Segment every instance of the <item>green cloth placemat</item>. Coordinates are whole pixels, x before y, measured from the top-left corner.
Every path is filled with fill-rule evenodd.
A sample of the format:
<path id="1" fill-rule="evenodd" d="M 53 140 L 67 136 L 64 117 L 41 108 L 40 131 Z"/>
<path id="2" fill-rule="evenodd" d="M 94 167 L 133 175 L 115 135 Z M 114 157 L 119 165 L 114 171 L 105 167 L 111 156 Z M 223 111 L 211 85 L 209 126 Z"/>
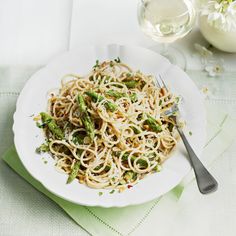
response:
<path id="1" fill-rule="evenodd" d="M 47 190 L 27 172 L 21 163 L 13 146 L 12 148 L 5 153 L 3 158 L 6 163 L 21 176 L 36 188 L 57 203 L 71 218 L 88 232 L 93 235 L 110 236 L 121 235 L 151 235 L 155 232 L 157 232 L 155 228 L 155 220 L 160 219 L 158 205 L 160 199 L 156 199 L 150 202 L 141 205 L 122 208 L 111 208 L 107 209 L 98 207 L 87 207 L 74 204 L 60 198 L 51 193 Z M 207 128 L 208 136 L 206 145 L 204 149 L 203 158 L 203 162 L 209 165 L 226 150 L 235 138 L 235 120 L 232 120 L 228 115 L 219 112 L 218 106 L 206 103 L 208 115 L 208 124 Z M 183 184 L 176 187 L 171 193 L 176 201 L 179 196 L 180 198 L 183 188 Z M 188 182 L 192 180 L 192 175 L 190 174 L 183 183 L 186 185 Z M 176 203 L 172 200 L 169 205 Z"/>

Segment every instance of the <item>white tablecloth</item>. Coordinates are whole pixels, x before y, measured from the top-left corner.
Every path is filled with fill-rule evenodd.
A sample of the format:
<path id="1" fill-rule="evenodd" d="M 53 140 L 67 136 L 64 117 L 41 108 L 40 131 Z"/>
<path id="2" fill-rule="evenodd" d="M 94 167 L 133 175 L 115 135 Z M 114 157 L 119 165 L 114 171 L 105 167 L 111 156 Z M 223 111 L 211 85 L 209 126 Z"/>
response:
<path id="1" fill-rule="evenodd" d="M 147 47 L 156 47 L 155 43 L 144 36 L 139 29 L 136 20 L 136 0 L 73 0 L 42 0 L 38 1 L 22 0 L 0 0 L 0 116 L 0 156 L 6 148 L 12 144 L 12 134 L 9 120 L 14 110 L 14 105 L 19 91 L 11 91 L 12 83 L 19 83 L 19 88 L 23 86 L 23 83 L 38 66 L 46 63 L 53 57 L 69 48 L 73 49 L 85 44 L 115 43 L 140 45 Z M 235 202 L 236 196 L 236 147 L 234 143 L 213 165 L 211 171 L 217 178 L 219 182 L 219 190 L 212 195 L 204 196 L 199 193 L 195 183 L 193 183 L 186 188 L 178 205 L 173 211 L 176 214 L 171 226 L 164 223 L 158 225 L 158 218 L 154 235 L 158 235 L 158 232 L 163 232 L 162 236 L 180 235 L 185 236 L 191 235 L 196 236 L 234 236 L 236 231 L 236 206 Z M 31 235 L 88 235 L 85 231 L 76 224 L 54 203 L 34 189 L 6 166 L 1 159 L 0 164 L 0 235 L 20 235 L 24 236 Z M 234 73 L 223 78 L 209 78 L 209 80 L 193 79 L 201 86 L 209 86 L 213 92 L 212 101 L 221 104 L 222 108 L 236 116 L 236 77 Z M 184 39 L 174 45 L 183 50 L 188 62 L 187 70 L 201 70 L 201 65 L 199 59 L 193 56 L 194 52 L 193 46 L 195 42 L 207 44 L 197 29 Z M 226 71 L 235 71 L 236 55 L 215 52 L 225 60 Z M 9 80 L 7 87 L 1 87 L 1 80 Z M 10 116 L 6 117 L 2 113 L 3 108 Z M 6 107 L 7 102 L 13 104 L 12 106 Z M 165 205 L 159 209 L 165 211 Z"/>

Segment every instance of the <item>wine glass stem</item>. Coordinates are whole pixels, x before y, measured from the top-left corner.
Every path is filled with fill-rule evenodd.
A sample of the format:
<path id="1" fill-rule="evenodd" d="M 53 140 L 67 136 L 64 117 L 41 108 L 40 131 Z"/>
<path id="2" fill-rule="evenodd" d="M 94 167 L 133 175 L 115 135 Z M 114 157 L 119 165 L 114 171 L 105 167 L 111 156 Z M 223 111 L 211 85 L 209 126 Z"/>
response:
<path id="1" fill-rule="evenodd" d="M 161 54 L 165 56 L 168 56 L 168 52 L 169 44 L 167 43 L 163 43 L 162 51 Z"/>

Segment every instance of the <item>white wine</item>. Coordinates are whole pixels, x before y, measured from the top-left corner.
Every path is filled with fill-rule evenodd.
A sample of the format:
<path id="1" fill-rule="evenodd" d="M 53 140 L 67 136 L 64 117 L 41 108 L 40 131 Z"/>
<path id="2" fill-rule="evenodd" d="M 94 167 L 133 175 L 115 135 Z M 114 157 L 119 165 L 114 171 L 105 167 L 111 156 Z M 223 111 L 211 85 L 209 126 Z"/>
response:
<path id="1" fill-rule="evenodd" d="M 195 11 L 191 0 L 170 0 L 172 1 L 164 0 L 142 0 L 138 8 L 138 20 L 141 28 L 144 32 L 146 34 L 154 40 L 163 43 L 172 43 L 178 39 L 183 37 L 191 31 L 195 22 Z"/>

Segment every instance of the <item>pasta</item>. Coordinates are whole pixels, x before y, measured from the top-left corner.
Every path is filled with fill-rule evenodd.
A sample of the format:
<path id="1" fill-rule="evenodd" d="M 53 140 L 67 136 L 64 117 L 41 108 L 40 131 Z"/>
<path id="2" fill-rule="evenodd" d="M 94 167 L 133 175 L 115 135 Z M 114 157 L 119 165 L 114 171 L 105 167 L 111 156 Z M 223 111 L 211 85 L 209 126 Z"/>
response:
<path id="1" fill-rule="evenodd" d="M 47 141 L 36 150 L 40 152 L 45 151 L 50 153 L 56 161 L 56 167 L 69 175 L 68 184 L 77 178 L 80 182 L 92 188 L 101 188 L 122 189 L 131 187 L 148 174 L 160 171 L 162 164 L 167 158 L 177 143 L 177 135 L 173 121 L 163 113 L 178 100 L 175 96 L 165 89 L 156 87 L 153 76 L 146 75 L 139 71 L 134 71 L 127 65 L 121 62 L 119 58 L 113 61 L 97 62 L 89 74 L 85 76 L 71 74 L 64 77 L 61 82 L 61 87 L 57 93 L 52 93 L 48 101 L 48 111 L 40 113 L 41 123 L 37 123 L 39 127 L 43 128 Z"/>

